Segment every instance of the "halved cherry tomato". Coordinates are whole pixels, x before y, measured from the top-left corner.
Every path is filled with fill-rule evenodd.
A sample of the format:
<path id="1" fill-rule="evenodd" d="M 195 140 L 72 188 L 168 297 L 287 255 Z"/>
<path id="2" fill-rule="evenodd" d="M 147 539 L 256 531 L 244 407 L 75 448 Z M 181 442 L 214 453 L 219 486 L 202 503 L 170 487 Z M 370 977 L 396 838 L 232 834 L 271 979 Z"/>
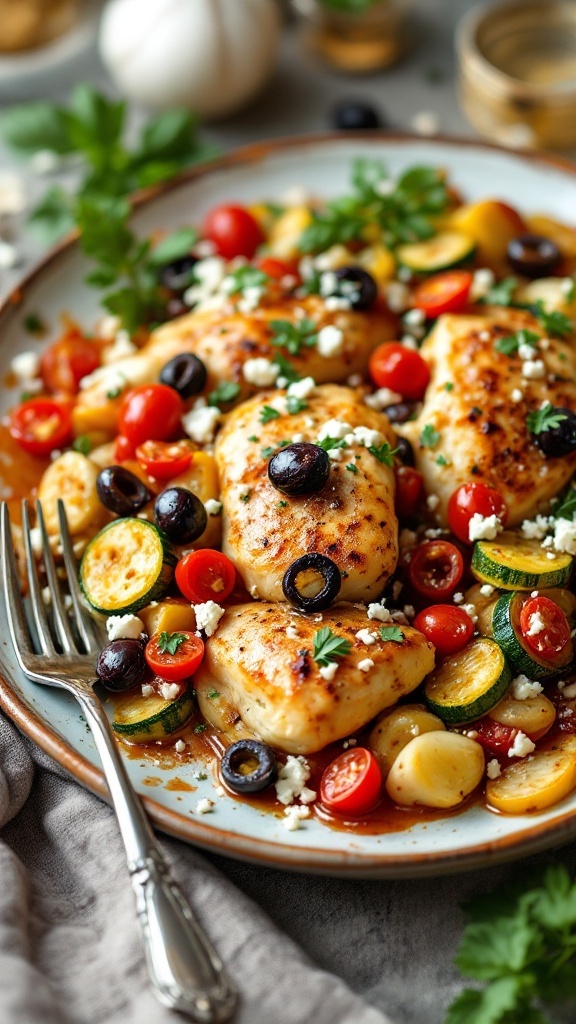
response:
<path id="1" fill-rule="evenodd" d="M 296 278 L 296 283 L 300 281 L 297 260 L 282 260 L 267 256 L 259 259 L 256 262 L 257 267 L 269 277 L 275 280 L 280 280 L 285 277 L 292 277 Z"/>
<path id="2" fill-rule="evenodd" d="M 25 451 L 34 456 L 46 456 L 56 449 L 66 446 L 72 439 L 72 424 L 70 408 L 67 404 L 41 398 L 26 401 L 14 409 L 10 415 L 9 430 L 11 435 Z"/>
<path id="3" fill-rule="evenodd" d="M 81 379 L 94 371 L 101 363 L 99 347 L 86 338 L 77 329 L 71 329 L 63 337 L 48 347 L 43 354 L 41 362 L 41 376 L 48 390 L 52 392 L 62 392 L 75 395 L 79 389 L 79 384 Z"/>
<path id="4" fill-rule="evenodd" d="M 474 723 L 472 727 L 477 733 L 476 740 L 487 752 L 508 757 L 509 752 L 513 746 L 519 730 L 510 726 L 496 722 L 488 717 L 485 717 Z"/>
<path id="5" fill-rule="evenodd" d="M 179 561 L 176 567 L 175 574 L 176 584 L 184 596 L 193 604 L 202 603 L 212 600 L 220 603 L 228 597 L 234 588 L 236 577 L 236 570 L 231 560 L 224 554 L 216 550 L 206 548 L 190 552 Z"/>
<path id="6" fill-rule="evenodd" d="M 149 440 L 166 440 L 173 436 L 178 430 L 184 409 L 182 399 L 174 389 L 164 384 L 151 384 L 139 386 L 127 392 L 121 405 L 119 419 L 119 431 L 131 441 L 135 446 L 140 445 Z"/>
<path id="7" fill-rule="evenodd" d="M 135 446 L 128 438 L 121 434 L 116 437 L 115 443 L 114 458 L 115 463 L 121 463 L 135 458 Z"/>
<path id="8" fill-rule="evenodd" d="M 192 461 L 194 452 L 189 442 L 185 440 L 171 443 L 161 441 L 149 440 L 138 446 L 135 453 L 137 460 L 143 467 L 148 475 L 156 479 L 164 480 L 173 478 L 186 470 Z"/>
<path id="9" fill-rule="evenodd" d="M 433 644 L 440 657 L 458 652 L 468 643 L 474 632 L 474 624 L 471 618 L 463 609 L 453 605 L 437 604 L 428 607 L 420 612 L 413 621 L 414 627 L 422 633 Z"/>
<path id="10" fill-rule="evenodd" d="M 508 512 L 505 501 L 498 491 L 483 483 L 470 482 L 461 486 L 451 496 L 448 506 L 448 521 L 450 529 L 458 539 L 466 543 L 471 543 L 469 536 L 469 527 L 470 521 L 474 515 L 478 514 L 485 518 L 496 515 L 502 525 L 506 523 Z"/>
<path id="11" fill-rule="evenodd" d="M 382 786 L 382 774 L 376 758 L 367 748 L 355 747 L 347 750 L 334 760 L 323 773 L 320 788 L 321 801 L 329 811 L 342 815 L 357 817 L 362 816 L 374 808 L 380 797 Z"/>
<path id="12" fill-rule="evenodd" d="M 404 466 L 400 466 L 397 471 L 396 476 L 396 488 L 395 501 L 396 511 L 399 516 L 406 516 L 414 514 L 418 505 L 423 489 L 423 478 L 421 473 L 412 467 Z"/>
<path id="13" fill-rule="evenodd" d="M 227 259 L 243 256 L 249 259 L 253 256 L 257 249 L 265 240 L 265 236 L 260 225 L 248 210 L 241 206 L 231 205 L 221 205 L 210 210 L 203 221 L 202 230 L 203 237 L 207 239 L 213 243 L 218 254 Z"/>
<path id="14" fill-rule="evenodd" d="M 430 379 L 430 371 L 428 365 L 417 351 L 407 348 L 398 342 L 386 342 L 377 347 L 370 357 L 369 366 L 370 375 L 378 388 L 385 387 L 401 394 L 403 398 L 414 401 L 422 400 Z"/>
<path id="15" fill-rule="evenodd" d="M 520 627 L 523 639 L 528 646 L 537 654 L 546 660 L 553 661 L 557 655 L 561 653 L 570 640 L 571 630 L 564 611 L 551 599 L 540 595 L 529 599 L 523 604 L 520 614 Z"/>
<path id="16" fill-rule="evenodd" d="M 473 280 L 473 275 L 469 271 L 459 270 L 453 270 L 434 275 L 417 286 L 414 293 L 414 306 L 424 312 L 429 319 L 434 319 L 444 313 L 461 311 L 466 306 Z"/>
<path id="17" fill-rule="evenodd" d="M 180 681 L 193 675 L 199 666 L 204 656 L 204 644 L 201 638 L 196 636 L 193 632 L 182 630 L 171 634 L 161 633 L 155 634 L 149 641 L 145 649 L 145 658 L 150 669 L 163 679 L 172 682 Z M 171 640 L 174 647 L 173 655 L 166 647 Z"/>
<path id="18" fill-rule="evenodd" d="M 424 597 L 435 599 L 440 599 L 449 597 L 457 587 L 463 575 L 464 569 L 464 561 L 461 553 L 455 545 L 448 541 L 442 540 L 430 540 L 419 545 L 413 553 L 409 568 L 409 575 L 411 583 L 415 590 Z"/>

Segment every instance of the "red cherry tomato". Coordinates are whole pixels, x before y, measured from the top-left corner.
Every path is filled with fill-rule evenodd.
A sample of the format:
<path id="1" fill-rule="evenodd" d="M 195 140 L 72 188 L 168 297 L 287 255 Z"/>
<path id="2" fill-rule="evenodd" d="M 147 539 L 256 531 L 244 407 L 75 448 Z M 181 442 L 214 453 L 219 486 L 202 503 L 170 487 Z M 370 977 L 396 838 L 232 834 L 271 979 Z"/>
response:
<path id="1" fill-rule="evenodd" d="M 145 649 L 145 658 L 150 669 L 163 679 L 172 682 L 176 682 L 189 677 L 197 670 L 204 656 L 204 642 L 191 631 L 179 631 L 170 634 L 163 633 L 155 634 L 149 641 Z M 171 642 L 175 652 L 171 654 L 167 645 Z"/>
<path id="2" fill-rule="evenodd" d="M 474 514 L 478 514 L 485 518 L 495 514 L 503 526 L 506 522 L 508 513 L 505 501 L 498 491 L 483 483 L 476 483 L 472 482 L 461 486 L 451 496 L 448 507 L 448 521 L 450 529 L 458 539 L 466 543 L 471 543 L 469 537 L 469 524 Z"/>
<path id="3" fill-rule="evenodd" d="M 135 453 L 137 459 L 148 475 L 156 479 L 166 480 L 177 476 L 188 468 L 192 460 L 194 452 L 188 441 L 181 441 L 170 443 L 159 441 L 149 440 L 138 446 Z"/>
<path id="4" fill-rule="evenodd" d="M 201 549 L 187 553 L 178 563 L 175 572 L 176 584 L 184 596 L 193 604 L 202 603 L 212 600 L 220 603 L 230 595 L 235 585 L 236 573 L 233 563 L 225 554 L 213 549 Z"/>
<path id="5" fill-rule="evenodd" d="M 520 627 L 524 641 L 534 652 L 545 660 L 552 661 L 561 653 L 570 640 L 571 632 L 569 623 L 563 610 L 552 600 L 544 596 L 537 596 L 528 599 L 523 605 L 520 614 Z"/>
<path id="6" fill-rule="evenodd" d="M 84 337 L 77 331 L 72 329 L 63 337 L 48 347 L 42 356 L 41 365 L 41 376 L 48 390 L 52 392 L 62 392 L 75 395 L 79 389 L 79 383 L 81 379 L 94 371 L 100 364 L 100 352 L 98 346 Z"/>
<path id="7" fill-rule="evenodd" d="M 178 430 L 184 409 L 182 400 L 177 392 L 171 387 L 161 384 L 150 384 L 137 387 L 127 392 L 120 408 L 119 425 L 120 433 L 127 437 L 135 446 L 140 445 L 149 440 L 166 440 L 173 436 Z"/>
<path id="8" fill-rule="evenodd" d="M 422 400 L 430 379 L 430 371 L 427 364 L 417 351 L 404 347 L 400 342 L 386 342 L 375 349 L 370 358 L 369 365 L 370 375 L 378 388 L 386 387 L 401 394 L 403 398 L 413 401 Z"/>
<path id="9" fill-rule="evenodd" d="M 48 399 L 39 398 L 24 402 L 14 409 L 10 415 L 9 430 L 11 435 L 25 451 L 34 456 L 40 457 L 49 455 L 53 450 L 66 446 L 72 439 L 72 425 L 70 408 L 65 404 Z"/>
<path id="10" fill-rule="evenodd" d="M 249 259 L 253 257 L 257 249 L 265 240 L 264 232 L 256 219 L 243 206 L 227 205 L 221 205 L 210 210 L 204 220 L 202 228 L 202 235 L 214 244 L 217 253 L 227 259 L 243 256 Z"/>
<path id="11" fill-rule="evenodd" d="M 442 656 L 453 654 L 461 650 L 471 638 L 474 632 L 474 624 L 470 616 L 461 608 L 450 605 L 439 604 L 430 606 L 419 613 L 414 620 L 413 625 L 418 630 L 433 644 L 438 654 Z"/>
<path id="12" fill-rule="evenodd" d="M 399 516 L 408 516 L 414 514 L 418 505 L 423 489 L 423 478 L 421 473 L 412 467 L 402 466 L 398 468 L 396 475 L 396 490 L 395 501 L 396 511 Z"/>
<path id="13" fill-rule="evenodd" d="M 121 463 L 135 458 L 135 446 L 128 438 L 121 434 L 117 436 L 115 441 L 114 460 L 117 463 Z"/>
<path id="14" fill-rule="evenodd" d="M 508 753 L 513 746 L 519 730 L 485 717 L 474 723 L 472 727 L 477 733 L 477 741 L 489 754 L 502 755 L 508 757 Z"/>
<path id="15" fill-rule="evenodd" d="M 409 568 L 409 576 L 412 585 L 417 592 L 426 598 L 437 599 L 448 598 L 457 587 L 463 575 L 464 569 L 464 563 L 462 555 L 456 546 L 450 542 L 443 540 L 430 540 L 419 545 L 413 553 Z"/>
<path id="16" fill-rule="evenodd" d="M 435 275 L 424 281 L 415 289 L 414 298 L 414 306 L 422 310 L 430 320 L 448 312 L 459 312 L 466 306 L 474 276 L 468 271 L 454 270 Z"/>
<path id="17" fill-rule="evenodd" d="M 373 809 L 380 797 L 382 786 L 382 774 L 376 758 L 367 748 L 355 747 L 344 752 L 331 763 L 323 773 L 320 788 L 321 801 L 327 809 L 340 815 L 359 817 Z"/>
<path id="18" fill-rule="evenodd" d="M 300 283 L 300 278 L 297 260 L 282 260 L 270 257 L 263 257 L 255 261 L 256 265 L 262 272 L 275 281 L 281 281 L 284 277 L 295 278 L 295 284 Z"/>

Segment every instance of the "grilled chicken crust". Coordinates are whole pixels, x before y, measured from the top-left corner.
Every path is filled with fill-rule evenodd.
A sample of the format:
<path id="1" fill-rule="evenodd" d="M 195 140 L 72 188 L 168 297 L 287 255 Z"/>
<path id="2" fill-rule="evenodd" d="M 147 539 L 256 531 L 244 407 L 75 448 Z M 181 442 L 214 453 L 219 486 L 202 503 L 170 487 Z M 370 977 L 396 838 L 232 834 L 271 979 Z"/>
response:
<path id="1" fill-rule="evenodd" d="M 420 414 L 417 419 L 398 428 L 414 445 L 417 468 L 422 472 L 427 492 L 441 498 L 436 517 L 445 525 L 449 498 L 458 487 L 469 482 L 483 482 L 501 492 L 508 508 L 508 524 L 512 526 L 547 509 L 549 501 L 568 483 L 576 468 L 576 453 L 558 458 L 546 456 L 540 451 L 527 427 L 527 414 L 540 408 L 544 401 L 576 411 L 576 350 L 571 342 L 547 334 L 530 313 L 519 309 L 493 307 L 484 316 L 443 315 L 419 350 L 431 369 L 431 379 Z M 531 361 L 543 360 L 546 372 L 543 378 L 530 379 L 522 373 L 526 365 L 518 353 L 509 356 L 495 349 L 495 341 L 525 328 L 544 340 Z M 422 445 L 420 438 L 426 425 L 432 425 L 441 437 L 433 447 Z M 447 464 L 437 464 L 439 455 L 443 456 Z"/>
<path id="2" fill-rule="evenodd" d="M 339 600 L 353 601 L 373 599 L 380 595 L 398 560 L 398 524 L 394 509 L 394 471 L 365 448 L 356 443 L 338 453 L 341 459 L 332 463 L 329 481 L 319 493 L 302 497 L 288 497 L 274 487 L 268 477 L 268 459 L 262 450 L 277 448 L 281 442 L 300 434 L 304 441 L 316 441 L 321 426 L 333 418 L 354 427 L 363 426 L 380 432 L 393 447 L 395 435 L 386 416 L 363 405 L 354 389 L 324 384 L 306 398 L 307 408 L 294 415 L 285 414 L 262 425 L 261 414 L 264 407 L 282 400 L 283 392 L 271 391 L 247 401 L 231 413 L 217 440 L 215 453 L 221 481 L 221 499 L 223 503 L 223 550 L 234 562 L 252 596 L 271 601 L 283 601 L 282 578 L 293 561 L 308 552 L 318 552 L 331 558 L 344 574 Z M 358 472 L 347 469 L 352 464 Z"/>
<path id="3" fill-rule="evenodd" d="M 404 638 L 402 643 L 381 640 L 378 631 L 380 623 L 368 619 L 364 606 L 342 604 L 320 615 L 304 617 L 282 604 L 253 603 L 229 608 L 219 624 L 218 632 L 207 641 L 205 658 L 194 680 L 200 708 L 207 720 L 234 740 L 252 734 L 282 751 L 294 754 L 313 753 L 361 728 L 377 714 L 414 690 L 434 665 L 434 648 L 421 633 L 410 627 L 400 626 Z M 324 680 L 312 656 L 314 634 L 325 625 L 352 644 L 350 652 L 340 659 L 333 680 Z M 376 640 L 367 646 L 354 634 L 368 628 Z M 363 672 L 358 666 L 368 658 L 375 664 Z"/>

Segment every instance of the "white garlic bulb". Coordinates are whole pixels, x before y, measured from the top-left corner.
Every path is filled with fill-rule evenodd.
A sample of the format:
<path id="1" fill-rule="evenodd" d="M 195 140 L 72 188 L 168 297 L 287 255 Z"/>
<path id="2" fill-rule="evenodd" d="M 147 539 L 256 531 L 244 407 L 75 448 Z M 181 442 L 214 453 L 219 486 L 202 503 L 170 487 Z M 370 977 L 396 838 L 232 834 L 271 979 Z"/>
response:
<path id="1" fill-rule="evenodd" d="M 121 92 L 129 98 L 154 109 L 184 106 L 193 109 L 206 120 L 228 116 L 248 103 L 265 83 L 274 65 L 280 31 L 280 17 L 277 0 L 109 0 L 104 10 L 101 23 L 99 44 L 102 61 Z"/>

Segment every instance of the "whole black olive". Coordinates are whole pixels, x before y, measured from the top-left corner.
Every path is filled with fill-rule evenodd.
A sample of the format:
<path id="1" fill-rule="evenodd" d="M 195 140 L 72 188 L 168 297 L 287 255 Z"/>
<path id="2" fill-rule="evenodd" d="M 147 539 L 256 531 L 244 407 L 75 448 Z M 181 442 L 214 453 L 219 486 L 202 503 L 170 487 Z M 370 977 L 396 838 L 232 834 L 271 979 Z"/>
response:
<path id="1" fill-rule="evenodd" d="M 189 254 L 172 261 L 159 269 L 159 280 L 165 287 L 175 294 L 180 295 L 189 287 L 192 282 L 193 274 L 193 269 L 197 261 L 196 258 Z"/>
<path id="2" fill-rule="evenodd" d="M 275 782 L 278 774 L 276 758 L 274 752 L 264 743 L 248 739 L 236 741 L 227 749 L 222 758 L 221 765 L 221 774 L 228 786 L 237 793 L 253 793 L 263 790 Z"/>
<path id="3" fill-rule="evenodd" d="M 388 417 L 391 423 L 403 423 L 408 421 L 415 413 L 415 404 L 407 402 L 399 402 L 386 407 L 382 410 Z"/>
<path id="4" fill-rule="evenodd" d="M 174 543 L 183 544 L 196 540 L 206 529 L 207 521 L 207 514 L 203 503 L 197 496 L 187 489 L 180 487 L 171 487 L 160 493 L 156 499 L 154 509 L 156 523 Z"/>
<path id="5" fill-rule="evenodd" d="M 332 604 L 341 589 L 341 574 L 337 565 L 328 557 L 316 552 L 312 552 L 304 555 L 294 561 L 285 573 L 283 579 L 282 587 L 284 595 L 289 602 L 301 611 L 308 612 L 316 612 L 324 610 Z M 299 588 L 299 577 L 305 574 L 315 576 L 320 575 L 324 581 L 324 585 L 320 591 L 313 596 L 306 596 Z"/>
<path id="6" fill-rule="evenodd" d="M 319 492 L 325 485 L 330 475 L 330 460 L 327 452 L 318 445 L 306 442 L 297 442 L 289 445 L 277 452 L 270 460 L 268 467 L 269 478 L 274 487 L 283 493 L 292 496 L 307 495 Z"/>
<path id="7" fill-rule="evenodd" d="M 196 356 L 191 353 L 183 353 L 171 359 L 162 369 L 160 375 L 160 382 L 174 389 L 183 398 L 188 398 L 202 391 L 206 384 L 207 372 L 204 363 Z"/>
<path id="8" fill-rule="evenodd" d="M 557 457 L 565 456 L 572 453 L 576 450 L 576 413 L 566 408 L 560 407 L 550 407 L 548 417 L 558 417 L 555 421 L 557 425 L 547 427 L 539 433 L 534 435 L 534 440 L 538 447 L 548 456 Z"/>
<path id="9" fill-rule="evenodd" d="M 99 679 L 106 688 L 113 691 L 123 691 L 141 683 L 145 675 L 146 665 L 144 653 L 144 646 L 140 640 L 124 638 L 111 641 L 103 648 L 98 657 L 96 665 L 96 672 Z"/>
<path id="10" fill-rule="evenodd" d="M 334 274 L 338 283 L 335 294 L 349 300 L 352 309 L 359 310 L 365 310 L 371 308 L 376 301 L 378 290 L 373 277 L 365 270 L 359 266 L 351 265 L 335 269 Z"/>
<path id="11" fill-rule="evenodd" d="M 562 257 L 556 244 L 546 237 L 531 233 L 527 233 L 510 241 L 507 250 L 508 263 L 515 271 L 528 278 L 536 278 L 545 276 L 554 270 Z"/>
<path id="12" fill-rule="evenodd" d="M 339 130 L 370 130 L 382 127 L 381 117 L 374 107 L 362 100 L 354 100 L 344 99 L 334 108 L 332 120 L 335 128 Z"/>
<path id="13" fill-rule="evenodd" d="M 415 459 L 412 445 L 409 440 L 399 435 L 396 442 L 396 453 L 403 465 L 413 467 L 415 464 Z"/>
<path id="14" fill-rule="evenodd" d="M 120 516 L 133 516 L 150 500 L 151 495 L 144 483 L 133 473 L 120 465 L 113 465 L 104 469 L 99 473 L 96 483 L 97 492 L 101 502 L 107 510 Z"/>

